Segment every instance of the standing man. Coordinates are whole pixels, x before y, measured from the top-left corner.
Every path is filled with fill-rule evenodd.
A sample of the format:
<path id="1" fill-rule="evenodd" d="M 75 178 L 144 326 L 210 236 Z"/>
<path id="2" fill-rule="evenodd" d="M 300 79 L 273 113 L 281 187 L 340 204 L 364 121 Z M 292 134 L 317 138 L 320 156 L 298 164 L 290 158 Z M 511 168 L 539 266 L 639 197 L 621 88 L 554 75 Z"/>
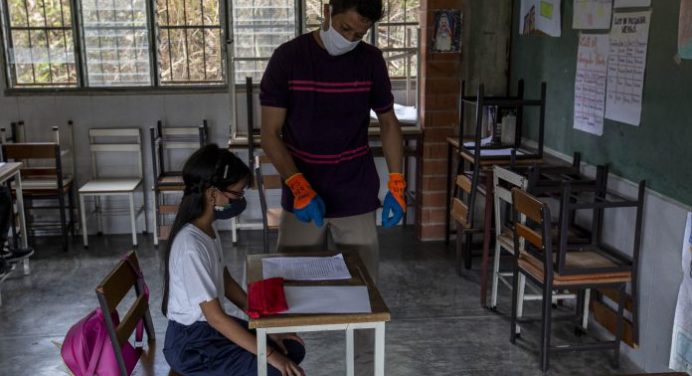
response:
<path id="1" fill-rule="evenodd" d="M 331 4 L 324 7 L 324 23 L 319 30 L 297 37 L 275 50 L 262 79 L 260 97 L 262 108 L 262 148 L 285 181 L 282 198 L 283 213 L 279 231 L 278 248 L 281 252 L 312 249 L 323 250 L 328 230 L 339 250 L 357 250 L 373 279 L 377 279 L 379 251 L 375 213 L 379 205 L 379 178 L 368 142 L 369 112 L 373 109 L 378 116 L 382 145 L 389 172 L 388 192 L 384 200 L 382 219 L 384 227 L 394 226 L 400 221 L 406 209 L 404 192 L 406 183 L 402 174 L 403 147 L 401 129 L 393 110 L 394 102 L 386 63 L 379 49 L 362 41 L 367 32 L 382 16 L 382 0 L 331 0 Z"/>

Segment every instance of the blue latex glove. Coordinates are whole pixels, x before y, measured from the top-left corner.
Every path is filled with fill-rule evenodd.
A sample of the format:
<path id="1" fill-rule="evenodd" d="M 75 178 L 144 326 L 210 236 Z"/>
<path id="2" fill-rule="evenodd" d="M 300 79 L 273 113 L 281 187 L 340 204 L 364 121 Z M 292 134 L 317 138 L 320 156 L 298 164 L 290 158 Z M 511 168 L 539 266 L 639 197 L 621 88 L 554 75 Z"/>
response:
<path id="1" fill-rule="evenodd" d="M 313 220 L 317 227 L 322 227 L 324 222 L 325 205 L 323 201 L 319 196 L 315 195 L 310 201 L 306 207 L 299 209 L 294 208 L 293 212 L 300 221 L 307 223 Z"/>
<path id="2" fill-rule="evenodd" d="M 385 197 L 383 205 L 382 216 L 382 224 L 384 228 L 390 228 L 394 226 L 400 222 L 404 214 L 404 210 L 392 194 L 391 192 L 388 192 Z"/>

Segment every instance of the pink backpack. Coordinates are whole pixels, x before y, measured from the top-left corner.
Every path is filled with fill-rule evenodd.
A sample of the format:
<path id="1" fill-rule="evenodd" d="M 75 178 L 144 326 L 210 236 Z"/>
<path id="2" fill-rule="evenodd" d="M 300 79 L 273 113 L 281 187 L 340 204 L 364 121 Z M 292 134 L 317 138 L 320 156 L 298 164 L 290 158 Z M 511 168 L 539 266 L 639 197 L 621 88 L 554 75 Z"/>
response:
<path id="1" fill-rule="evenodd" d="M 97 308 L 91 312 L 71 327 L 65 337 L 61 350 L 61 355 L 65 363 L 75 376 L 120 376 L 120 371 L 117 360 L 108 331 L 104 315 L 101 309 Z M 142 352 L 141 348 L 136 349 L 127 341 L 122 348 L 122 353 L 128 376 L 132 373 Z M 143 320 L 140 320 L 137 325 L 135 338 L 138 344 L 143 340 Z M 120 321 L 116 310 L 110 314 L 115 327 Z M 141 273 L 133 264 L 129 263 L 135 270 L 139 278 L 143 280 Z M 144 293 L 147 299 L 149 295 L 148 287 L 144 283 Z"/>

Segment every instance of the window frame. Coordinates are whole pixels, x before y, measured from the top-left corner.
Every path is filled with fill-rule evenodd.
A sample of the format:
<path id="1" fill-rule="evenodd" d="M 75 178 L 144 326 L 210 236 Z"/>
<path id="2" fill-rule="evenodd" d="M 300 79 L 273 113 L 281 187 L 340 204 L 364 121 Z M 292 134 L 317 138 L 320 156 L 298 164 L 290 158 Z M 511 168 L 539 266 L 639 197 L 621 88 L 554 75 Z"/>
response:
<path id="1" fill-rule="evenodd" d="M 64 87 L 65 86 L 17 87 L 10 65 L 10 41 L 8 33 L 11 27 L 8 0 L 0 0 L 0 48 L 2 48 L 0 60 L 3 64 L 4 88 L 5 95 L 16 96 L 39 94 L 56 94 L 54 93 L 77 95 L 104 94 L 135 94 L 150 93 L 155 94 L 178 93 L 223 93 L 228 92 L 230 75 L 230 64 L 229 47 L 232 43 L 229 24 L 229 9 L 225 0 L 219 0 L 219 27 L 221 34 L 221 61 L 224 79 L 222 84 L 206 84 L 202 81 L 198 84 L 161 84 L 160 74 L 158 44 L 158 31 L 155 12 L 156 0 L 145 0 L 147 11 L 147 22 L 149 45 L 150 85 L 144 86 L 87 86 L 86 73 L 86 57 L 82 29 L 82 9 L 80 0 L 69 0 L 72 10 L 70 16 L 77 77 L 76 86 Z"/>
<path id="2" fill-rule="evenodd" d="M 149 54 L 151 83 L 147 86 L 125 86 L 93 87 L 87 86 L 86 73 L 86 56 L 83 46 L 81 0 L 69 0 L 72 9 L 71 14 L 73 41 L 77 78 L 76 87 L 17 87 L 9 64 L 9 37 L 7 33 L 11 27 L 9 15 L 8 0 L 0 0 L 0 47 L 2 51 L 0 59 L 3 64 L 3 71 L 6 95 L 61 93 L 78 95 L 103 94 L 179 93 L 183 92 L 200 93 L 227 93 L 232 87 L 236 90 L 244 88 L 246 82 L 235 82 L 235 62 L 243 60 L 267 61 L 271 58 L 255 57 L 236 58 L 234 54 L 233 15 L 233 4 L 224 0 L 219 0 L 219 14 L 221 37 L 221 53 L 222 67 L 225 75 L 223 84 L 161 84 L 159 59 L 158 30 L 156 22 L 156 0 L 145 0 L 147 8 L 147 24 L 149 39 Z M 296 24 L 295 31 L 297 36 L 308 31 L 305 0 L 294 0 Z M 370 42 L 377 47 L 377 25 L 394 26 L 401 24 L 415 25 L 415 22 L 379 22 L 374 25 L 370 34 Z M 409 80 L 405 77 L 391 78 L 394 88 L 400 88 Z M 416 48 L 404 48 L 382 49 L 383 51 L 420 50 L 420 40 Z M 252 86 L 259 86 L 258 81 Z"/>

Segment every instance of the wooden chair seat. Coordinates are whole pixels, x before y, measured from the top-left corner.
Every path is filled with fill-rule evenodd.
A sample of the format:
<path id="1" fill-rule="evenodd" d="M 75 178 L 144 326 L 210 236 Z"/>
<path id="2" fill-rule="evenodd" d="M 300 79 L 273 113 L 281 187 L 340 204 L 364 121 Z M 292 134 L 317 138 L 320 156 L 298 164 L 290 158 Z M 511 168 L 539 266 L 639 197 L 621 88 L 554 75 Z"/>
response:
<path id="1" fill-rule="evenodd" d="M 593 273 L 562 275 L 554 272 L 553 286 L 564 286 L 597 283 L 601 284 L 629 282 L 631 279 L 631 271 L 624 272 L 615 272 Z M 618 265 L 595 251 L 586 250 L 582 251 L 568 252 L 565 262 L 567 267 L 572 268 L 616 268 Z M 527 253 L 522 252 L 518 260 L 520 268 L 539 281 L 544 281 L 544 270 L 541 262 Z"/>

